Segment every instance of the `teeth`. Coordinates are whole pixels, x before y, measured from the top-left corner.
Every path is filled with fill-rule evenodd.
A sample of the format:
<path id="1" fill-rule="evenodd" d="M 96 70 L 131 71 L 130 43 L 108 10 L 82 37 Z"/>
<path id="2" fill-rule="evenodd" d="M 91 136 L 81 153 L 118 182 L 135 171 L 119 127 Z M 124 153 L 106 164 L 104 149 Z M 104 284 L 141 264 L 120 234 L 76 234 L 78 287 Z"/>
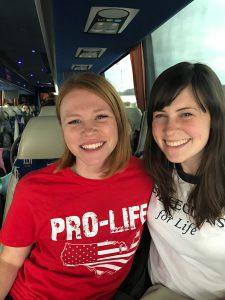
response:
<path id="1" fill-rule="evenodd" d="M 84 149 L 89 149 L 93 150 L 98 148 L 102 146 L 103 144 L 103 142 L 99 143 L 98 143 L 86 145 L 84 145 L 80 146 Z"/>
<path id="2" fill-rule="evenodd" d="M 173 147 L 179 146 L 184 144 L 188 142 L 190 139 L 181 139 L 183 140 L 175 141 L 165 141 L 166 145 Z"/>

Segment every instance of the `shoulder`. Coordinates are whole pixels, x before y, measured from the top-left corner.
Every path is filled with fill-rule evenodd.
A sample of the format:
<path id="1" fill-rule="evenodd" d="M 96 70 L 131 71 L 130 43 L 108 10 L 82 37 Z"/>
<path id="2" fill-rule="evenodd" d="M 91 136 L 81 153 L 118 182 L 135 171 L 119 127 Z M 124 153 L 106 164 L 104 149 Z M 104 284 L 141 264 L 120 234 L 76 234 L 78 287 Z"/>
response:
<path id="1" fill-rule="evenodd" d="M 134 169 L 144 172 L 146 175 L 147 173 L 147 172 L 144 165 L 144 161 L 141 159 L 134 156 L 132 156 L 129 161 L 128 166 L 128 168 Z"/>
<path id="2" fill-rule="evenodd" d="M 30 172 L 20 179 L 18 184 L 16 185 L 19 187 L 23 187 L 27 185 L 34 184 L 45 181 L 47 182 L 50 180 L 55 180 L 61 175 L 63 170 L 58 172 L 55 172 L 57 167 L 58 162 L 55 162 L 43 168 L 36 170 Z"/>
<path id="3" fill-rule="evenodd" d="M 143 160 L 133 156 L 130 159 L 126 169 L 124 171 L 124 175 L 132 178 L 141 182 L 142 181 L 144 181 L 153 184 L 152 178 L 149 176 L 144 165 L 144 161 Z"/>

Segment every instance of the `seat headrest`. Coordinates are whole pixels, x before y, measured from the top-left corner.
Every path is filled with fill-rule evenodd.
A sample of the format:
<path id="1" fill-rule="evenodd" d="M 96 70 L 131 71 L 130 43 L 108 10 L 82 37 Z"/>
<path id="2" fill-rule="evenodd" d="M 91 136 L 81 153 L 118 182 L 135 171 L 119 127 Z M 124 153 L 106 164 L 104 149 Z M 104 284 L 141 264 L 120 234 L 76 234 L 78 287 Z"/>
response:
<path id="1" fill-rule="evenodd" d="M 4 110 L 9 117 L 13 117 L 16 116 L 16 113 L 11 106 L 4 107 L 3 105 L 3 112 Z"/>
<path id="2" fill-rule="evenodd" d="M 62 156 L 64 149 L 64 141 L 62 131 L 58 120 L 56 116 L 44 116 L 40 117 L 34 117 L 30 119 L 25 128 L 22 134 L 21 139 L 18 150 L 17 159 L 44 159 L 59 158 Z"/>
<path id="3" fill-rule="evenodd" d="M 38 116 L 55 116 L 56 114 L 56 106 L 45 106 L 41 107 L 41 108 L 40 112 Z"/>
<path id="4" fill-rule="evenodd" d="M 128 119 L 132 128 L 132 131 L 139 130 L 140 130 L 140 126 L 142 117 L 142 113 L 138 108 L 134 107 L 127 107 L 125 108 Z"/>

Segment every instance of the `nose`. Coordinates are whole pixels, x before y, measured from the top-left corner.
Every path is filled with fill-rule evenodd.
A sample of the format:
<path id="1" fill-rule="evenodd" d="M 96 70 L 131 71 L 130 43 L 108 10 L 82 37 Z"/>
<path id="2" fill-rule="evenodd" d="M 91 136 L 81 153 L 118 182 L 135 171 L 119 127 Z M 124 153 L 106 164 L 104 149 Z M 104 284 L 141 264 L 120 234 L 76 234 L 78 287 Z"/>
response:
<path id="1" fill-rule="evenodd" d="M 96 126 L 95 126 L 94 122 L 85 122 L 83 125 L 82 129 L 82 133 L 86 135 L 90 135 L 96 132 L 97 130 Z"/>
<path id="2" fill-rule="evenodd" d="M 166 122 L 165 123 L 164 130 L 167 135 L 171 135 L 172 134 L 179 129 L 179 121 L 175 118 L 167 118 Z"/>

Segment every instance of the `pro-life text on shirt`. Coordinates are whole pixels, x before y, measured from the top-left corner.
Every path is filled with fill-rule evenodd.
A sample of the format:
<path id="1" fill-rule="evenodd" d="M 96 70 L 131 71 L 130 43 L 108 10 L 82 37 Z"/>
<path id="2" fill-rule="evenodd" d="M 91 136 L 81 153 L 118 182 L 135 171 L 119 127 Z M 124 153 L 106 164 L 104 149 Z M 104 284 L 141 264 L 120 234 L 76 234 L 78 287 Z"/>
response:
<path id="1" fill-rule="evenodd" d="M 155 219 L 159 219 L 166 222 L 167 223 L 173 223 L 174 227 L 179 228 L 177 229 L 181 230 L 182 234 L 186 234 L 188 233 L 192 235 L 193 235 L 196 233 L 197 229 L 196 225 L 190 221 L 185 219 L 184 221 L 182 218 L 175 219 L 163 209 L 164 210 L 161 210 L 155 218 Z"/>
<path id="2" fill-rule="evenodd" d="M 198 229 L 195 224 L 195 223 L 190 220 L 191 218 L 188 214 L 184 208 L 188 205 L 187 204 L 183 204 L 182 201 L 178 200 L 175 202 L 179 203 L 179 205 L 173 206 L 174 213 L 173 217 L 170 213 L 167 213 L 164 209 L 160 210 L 155 218 L 163 221 L 169 224 L 173 224 L 173 226 L 180 230 L 182 234 L 186 234 L 195 235 L 195 234 L 198 230 Z M 211 224 L 223 230 L 225 230 L 225 218 L 220 217 L 222 218 L 217 218 L 217 219 L 214 224 Z M 186 217 L 182 218 L 180 213 L 178 218 L 175 211 L 179 211 L 181 210 L 189 217 L 189 221 Z"/>

